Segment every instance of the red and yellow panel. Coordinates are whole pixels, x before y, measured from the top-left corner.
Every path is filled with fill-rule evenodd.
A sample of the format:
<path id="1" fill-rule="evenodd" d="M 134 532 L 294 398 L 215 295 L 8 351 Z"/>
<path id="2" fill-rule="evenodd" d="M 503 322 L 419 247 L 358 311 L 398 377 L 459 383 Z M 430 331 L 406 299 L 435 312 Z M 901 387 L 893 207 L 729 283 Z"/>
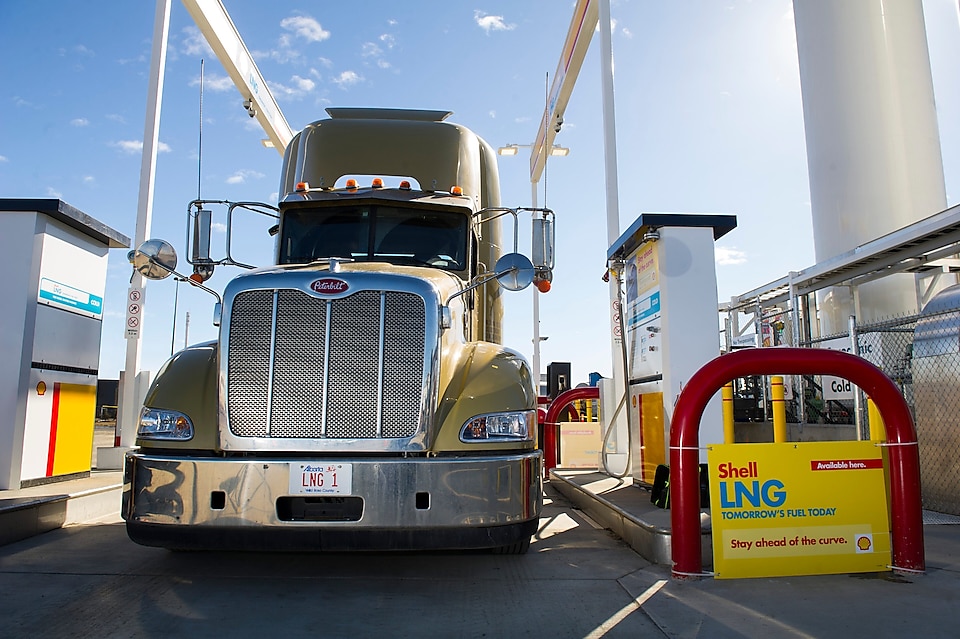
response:
<path id="1" fill-rule="evenodd" d="M 96 385 L 56 381 L 54 376 L 40 375 L 38 371 L 34 371 L 34 381 L 27 404 L 27 415 L 21 467 L 21 479 L 25 480 L 71 474 L 91 470 L 93 431 L 96 402 Z"/>

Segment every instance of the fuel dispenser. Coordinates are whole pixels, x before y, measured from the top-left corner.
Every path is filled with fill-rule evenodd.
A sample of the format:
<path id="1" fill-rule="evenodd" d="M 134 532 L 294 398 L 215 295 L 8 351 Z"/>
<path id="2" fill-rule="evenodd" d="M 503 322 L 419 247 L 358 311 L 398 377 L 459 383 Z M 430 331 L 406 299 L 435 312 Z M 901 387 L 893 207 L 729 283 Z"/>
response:
<path id="1" fill-rule="evenodd" d="M 0 293 L 4 302 L 4 329 L 0 334 L 0 413 L 6 417 L 0 421 L 0 489 L 15 489 L 90 472 L 91 467 L 93 432 L 108 249 L 129 247 L 129 239 L 59 199 L 0 199 L 0 243 L 4 277 L 0 279 Z"/>
<path id="2" fill-rule="evenodd" d="M 614 366 L 621 375 L 626 368 L 626 386 L 629 390 L 627 432 L 604 438 L 607 455 L 629 452 L 631 473 L 636 482 L 652 486 L 657 466 L 668 463 L 670 424 L 675 404 L 684 385 L 697 370 L 719 354 L 719 334 L 717 316 L 717 285 L 714 256 L 714 242 L 736 227 L 736 215 L 717 215 L 643 213 L 608 250 L 608 264 L 622 281 L 621 309 L 625 336 L 624 351 L 626 366 Z M 705 411 L 700 432 L 703 443 L 724 442 L 720 398 L 715 396 Z M 608 400 L 601 409 L 613 412 Z M 701 450 L 701 462 L 706 463 L 706 452 Z"/>

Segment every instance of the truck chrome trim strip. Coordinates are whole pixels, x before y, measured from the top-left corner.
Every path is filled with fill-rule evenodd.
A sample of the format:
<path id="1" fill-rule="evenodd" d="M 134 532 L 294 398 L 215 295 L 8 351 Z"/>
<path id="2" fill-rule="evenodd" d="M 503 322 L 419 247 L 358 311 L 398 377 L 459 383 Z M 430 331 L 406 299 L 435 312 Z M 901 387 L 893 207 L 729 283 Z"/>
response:
<path id="1" fill-rule="evenodd" d="M 323 370 L 323 398 L 321 414 L 322 415 L 321 436 L 326 437 L 327 411 L 328 394 L 329 384 L 329 356 L 325 360 Z M 327 301 L 326 306 L 326 315 L 324 329 L 324 353 L 330 353 L 331 319 L 332 301 Z"/>
<path id="2" fill-rule="evenodd" d="M 379 298 L 380 307 L 379 320 L 378 364 L 377 367 L 378 380 L 377 389 L 377 407 L 376 418 L 377 430 L 376 434 L 378 438 L 383 437 L 383 395 L 384 373 L 385 326 L 385 317 L 386 293 L 381 291 Z"/>
<path id="3" fill-rule="evenodd" d="M 274 369 L 276 342 L 277 314 L 279 291 L 275 290 L 272 297 L 271 323 L 270 342 L 269 351 L 271 355 L 269 359 L 267 389 L 267 431 L 270 435 L 273 422 L 272 415 L 274 380 Z"/>

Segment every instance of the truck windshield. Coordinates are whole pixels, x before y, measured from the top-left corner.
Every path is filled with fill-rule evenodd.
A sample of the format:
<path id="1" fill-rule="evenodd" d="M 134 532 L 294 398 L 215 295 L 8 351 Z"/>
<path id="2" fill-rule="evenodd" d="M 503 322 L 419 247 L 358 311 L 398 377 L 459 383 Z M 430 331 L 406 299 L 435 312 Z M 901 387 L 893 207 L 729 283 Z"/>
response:
<path id="1" fill-rule="evenodd" d="M 466 269 L 467 259 L 468 216 L 459 213 L 390 206 L 352 206 L 289 210 L 284 212 L 281 230 L 279 264 L 300 264 L 331 257 L 352 258 L 357 261 L 379 261 L 405 265 L 428 266 L 447 270 L 460 271 Z"/>

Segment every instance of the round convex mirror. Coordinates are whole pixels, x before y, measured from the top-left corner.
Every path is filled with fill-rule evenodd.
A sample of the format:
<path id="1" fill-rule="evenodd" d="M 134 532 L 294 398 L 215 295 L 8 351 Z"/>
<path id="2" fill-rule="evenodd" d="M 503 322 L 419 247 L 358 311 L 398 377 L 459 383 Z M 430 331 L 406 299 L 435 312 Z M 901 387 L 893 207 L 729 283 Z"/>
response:
<path id="1" fill-rule="evenodd" d="M 502 256 L 496 263 L 495 270 L 499 283 L 505 288 L 512 291 L 523 290 L 531 284 L 535 275 L 535 269 L 530 259 L 519 253 L 510 253 Z"/>
<path id="2" fill-rule="evenodd" d="M 145 277 L 152 280 L 158 280 L 166 278 L 177 268 L 177 256 L 174 247 L 168 242 L 158 239 L 152 239 L 144 242 L 133 254 L 133 264 L 135 269 Z"/>

